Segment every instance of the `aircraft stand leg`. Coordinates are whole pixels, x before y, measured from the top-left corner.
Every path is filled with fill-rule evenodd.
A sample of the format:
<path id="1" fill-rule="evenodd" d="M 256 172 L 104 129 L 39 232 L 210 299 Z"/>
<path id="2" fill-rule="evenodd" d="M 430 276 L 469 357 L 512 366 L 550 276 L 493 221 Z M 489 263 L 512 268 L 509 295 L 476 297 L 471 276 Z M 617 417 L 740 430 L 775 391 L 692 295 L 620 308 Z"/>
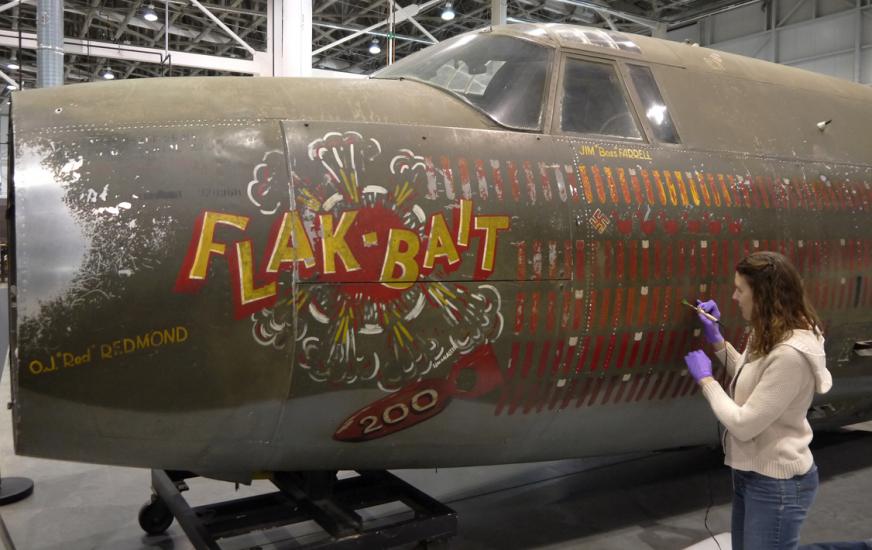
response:
<path id="1" fill-rule="evenodd" d="M 448 539 L 456 534 L 457 524 L 456 512 L 386 471 L 359 471 L 356 477 L 337 479 L 336 472 L 275 472 L 271 478 L 279 491 L 271 493 L 204 505 L 191 508 L 180 493 L 188 489 L 184 479 L 196 477 L 193 473 L 152 470 L 152 487 L 155 494 L 140 513 L 140 524 L 149 534 L 157 534 L 166 530 L 175 518 L 197 550 L 220 550 L 219 539 L 226 539 L 258 531 L 312 521 L 316 522 L 329 536 L 314 542 L 294 541 L 290 543 L 294 549 L 378 549 L 417 543 L 421 549 L 446 548 Z M 378 518 L 371 527 L 357 511 L 399 501 L 412 511 L 412 517 L 406 512 L 402 519 Z"/>

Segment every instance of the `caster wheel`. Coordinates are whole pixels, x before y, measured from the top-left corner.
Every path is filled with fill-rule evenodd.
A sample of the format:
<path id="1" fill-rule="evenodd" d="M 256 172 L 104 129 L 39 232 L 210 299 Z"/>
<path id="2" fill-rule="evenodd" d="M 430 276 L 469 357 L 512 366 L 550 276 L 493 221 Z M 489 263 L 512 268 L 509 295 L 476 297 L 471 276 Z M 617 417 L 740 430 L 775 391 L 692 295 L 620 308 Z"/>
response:
<path id="1" fill-rule="evenodd" d="M 141 527 L 148 535 L 156 535 L 163 534 L 169 527 L 174 519 L 173 515 L 167 505 L 160 499 L 156 497 L 152 497 L 150 501 L 143 505 L 138 515 L 138 520 Z"/>

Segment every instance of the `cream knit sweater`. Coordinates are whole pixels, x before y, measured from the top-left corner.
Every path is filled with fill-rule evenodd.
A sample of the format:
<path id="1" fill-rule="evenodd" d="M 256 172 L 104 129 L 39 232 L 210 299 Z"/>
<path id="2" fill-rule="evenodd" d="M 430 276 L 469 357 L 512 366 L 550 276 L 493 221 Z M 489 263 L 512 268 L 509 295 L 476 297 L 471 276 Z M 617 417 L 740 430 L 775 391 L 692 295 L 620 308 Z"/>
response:
<path id="1" fill-rule="evenodd" d="M 716 355 L 724 363 L 731 378 L 732 399 L 717 382 L 707 381 L 702 389 L 716 416 L 726 428 L 725 447 L 725 463 L 736 470 L 753 471 L 773 478 L 786 479 L 808 472 L 814 462 L 808 445 L 812 439 L 812 431 L 806 417 L 815 392 L 826 393 L 832 385 L 832 378 L 826 367 L 823 337 L 818 333 L 807 330 L 794 330 L 791 336 L 779 344 L 766 356 L 749 358 L 747 349 L 741 355 L 728 343 Z"/>

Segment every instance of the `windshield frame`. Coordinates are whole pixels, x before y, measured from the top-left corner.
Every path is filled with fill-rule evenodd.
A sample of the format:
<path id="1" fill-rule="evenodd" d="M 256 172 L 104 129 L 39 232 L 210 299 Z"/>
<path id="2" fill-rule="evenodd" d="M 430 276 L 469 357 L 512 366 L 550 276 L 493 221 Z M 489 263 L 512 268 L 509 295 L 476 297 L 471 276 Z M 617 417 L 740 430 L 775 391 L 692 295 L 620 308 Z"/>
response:
<path id="1" fill-rule="evenodd" d="M 546 53 L 546 57 L 543 61 L 545 72 L 542 88 L 538 121 L 535 127 L 518 126 L 499 120 L 485 108 L 476 104 L 464 95 L 431 81 L 411 75 L 400 75 L 382 76 L 386 72 L 392 70 L 397 64 L 385 67 L 370 75 L 370 79 L 395 80 L 408 80 L 424 84 L 448 94 L 460 100 L 501 127 L 521 132 L 536 133 L 543 133 L 545 129 L 550 127 L 553 113 L 551 107 L 554 94 L 555 70 L 555 63 L 560 63 L 559 47 L 536 40 L 531 37 L 509 33 L 495 33 L 490 28 L 472 33 L 461 34 L 448 40 L 460 40 L 466 36 L 476 36 L 483 35 L 504 37 L 529 43 L 542 48 Z M 397 63 L 404 63 L 414 56 L 424 55 L 432 46 L 414 53 Z"/>

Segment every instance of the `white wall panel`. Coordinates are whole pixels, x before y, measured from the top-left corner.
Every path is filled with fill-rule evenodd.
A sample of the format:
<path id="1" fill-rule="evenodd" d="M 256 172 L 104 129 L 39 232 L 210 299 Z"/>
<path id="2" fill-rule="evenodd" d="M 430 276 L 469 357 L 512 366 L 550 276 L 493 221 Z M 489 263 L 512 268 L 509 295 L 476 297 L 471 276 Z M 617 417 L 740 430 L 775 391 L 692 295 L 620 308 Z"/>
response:
<path id="1" fill-rule="evenodd" d="M 868 10 L 863 12 L 862 19 L 863 23 L 862 25 L 863 43 L 866 44 L 872 43 L 872 12 Z"/>
<path id="2" fill-rule="evenodd" d="M 716 49 L 749 57 L 771 60 L 772 45 L 771 34 L 766 33 L 719 43 L 711 46 Z"/>
<path id="3" fill-rule="evenodd" d="M 765 30 L 765 12 L 761 10 L 761 4 L 757 3 L 717 15 L 712 17 L 713 31 L 712 41 L 716 43 L 723 42 L 735 38 L 759 32 Z"/>
<path id="4" fill-rule="evenodd" d="M 856 7 L 855 1 L 843 0 L 815 0 L 818 2 L 817 7 L 817 16 L 820 17 L 850 10 Z"/>
<path id="5" fill-rule="evenodd" d="M 782 28 L 778 31 L 779 47 L 779 61 L 789 63 L 790 61 L 853 48 L 856 32 L 856 24 L 853 15 L 849 14 L 833 19 L 827 19 L 793 27 Z"/>
<path id="6" fill-rule="evenodd" d="M 815 0 L 782 0 L 777 3 L 778 22 L 784 25 L 793 24 L 805 21 L 811 19 L 814 13 L 814 4 Z M 799 4 L 802 4 L 797 8 L 795 7 Z M 789 18 L 785 19 L 789 13 Z M 796 8 L 792 15 L 791 13 Z"/>
<path id="7" fill-rule="evenodd" d="M 694 24 L 674 30 L 667 31 L 667 39 L 678 42 L 682 42 L 686 40 L 696 43 L 700 43 L 700 32 L 698 23 L 694 23 Z"/>
<path id="8" fill-rule="evenodd" d="M 824 57 L 813 60 L 795 64 L 788 64 L 795 67 L 815 72 L 849 80 L 853 80 L 854 70 L 854 62 L 853 53 L 847 53 L 828 57 Z"/>
<path id="9" fill-rule="evenodd" d="M 861 69 L 860 82 L 866 84 L 872 84 L 872 50 L 868 49 L 864 49 L 861 55 Z"/>

